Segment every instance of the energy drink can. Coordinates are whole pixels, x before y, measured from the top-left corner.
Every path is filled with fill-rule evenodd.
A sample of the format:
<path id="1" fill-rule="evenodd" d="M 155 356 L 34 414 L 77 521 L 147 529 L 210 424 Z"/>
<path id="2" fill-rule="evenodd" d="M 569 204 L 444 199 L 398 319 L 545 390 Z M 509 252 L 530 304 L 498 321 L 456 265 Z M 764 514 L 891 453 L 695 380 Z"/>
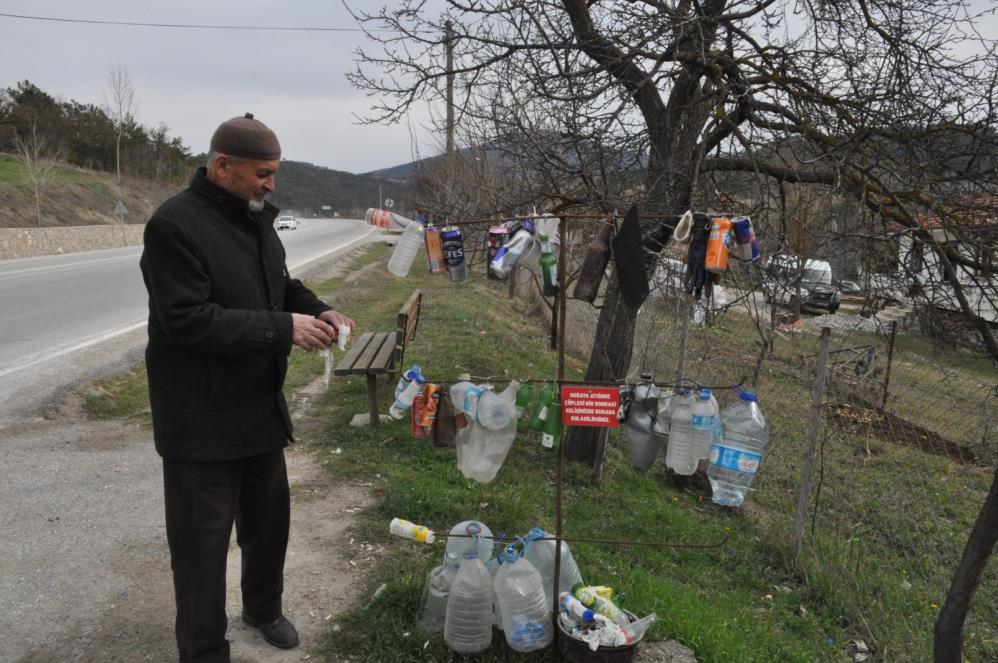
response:
<path id="1" fill-rule="evenodd" d="M 732 224 L 730 220 L 725 218 L 714 218 L 711 222 L 711 226 L 707 244 L 707 249 L 704 266 L 707 272 L 722 273 L 727 269 L 731 239 L 730 235 Z"/>
<path id="2" fill-rule="evenodd" d="M 441 234 L 439 229 L 429 224 L 424 232 L 429 271 L 434 274 L 445 272 L 447 268 L 445 262 Z"/>
<path id="3" fill-rule="evenodd" d="M 428 383 L 424 387 L 423 395 L 424 401 L 422 408 L 417 417 L 418 425 L 428 430 L 431 426 L 432 427 L 438 411 L 441 394 L 441 385 Z"/>
<path id="4" fill-rule="evenodd" d="M 754 262 L 760 259 L 760 252 L 758 244 L 751 221 L 747 216 L 734 222 L 733 227 L 735 238 L 737 244 L 736 255 L 740 260 L 748 262 Z"/>
<path id="5" fill-rule="evenodd" d="M 507 228 L 500 226 L 494 226 L 489 229 L 488 236 L 488 265 L 487 278 L 493 280 L 501 280 L 501 277 L 492 270 L 491 265 L 499 250 L 506 242 L 509 234 Z"/>
<path id="6" fill-rule="evenodd" d="M 423 438 L 427 437 L 428 432 L 426 428 L 418 423 L 421 418 L 426 405 L 426 399 L 422 391 L 414 397 L 411 410 L 412 410 L 411 437 L 416 438 Z"/>
<path id="7" fill-rule="evenodd" d="M 460 282 L 466 279 L 467 270 L 465 262 L 462 231 L 459 227 L 452 226 L 441 229 L 442 246 L 445 264 L 452 282 Z"/>

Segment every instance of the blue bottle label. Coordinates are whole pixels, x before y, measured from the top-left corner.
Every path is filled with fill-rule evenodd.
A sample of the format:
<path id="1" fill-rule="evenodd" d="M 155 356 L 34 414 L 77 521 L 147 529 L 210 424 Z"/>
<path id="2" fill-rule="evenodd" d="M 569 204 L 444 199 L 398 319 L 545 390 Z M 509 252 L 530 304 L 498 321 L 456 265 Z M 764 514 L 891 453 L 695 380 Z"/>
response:
<path id="1" fill-rule="evenodd" d="M 753 475 L 757 474 L 762 455 L 751 452 L 727 447 L 717 444 L 712 444 L 710 451 L 709 460 L 710 464 L 728 470 Z"/>
<path id="2" fill-rule="evenodd" d="M 692 428 L 699 430 L 710 430 L 714 428 L 716 424 L 716 419 L 714 415 L 693 415 L 692 420 Z"/>

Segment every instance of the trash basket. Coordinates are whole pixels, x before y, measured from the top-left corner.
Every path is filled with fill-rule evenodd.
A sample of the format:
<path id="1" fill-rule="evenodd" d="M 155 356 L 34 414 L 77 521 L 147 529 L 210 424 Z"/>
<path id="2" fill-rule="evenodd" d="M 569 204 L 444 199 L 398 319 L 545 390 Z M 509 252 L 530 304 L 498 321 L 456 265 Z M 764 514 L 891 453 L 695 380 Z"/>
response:
<path id="1" fill-rule="evenodd" d="M 631 644 L 614 647 L 608 647 L 602 646 L 593 651 L 586 642 L 575 638 L 566 630 L 559 619 L 557 623 L 560 632 L 557 639 L 559 652 L 565 660 L 571 663 L 628 663 L 634 660 L 641 640 Z M 637 617 L 631 613 L 626 612 L 633 622 Z"/>

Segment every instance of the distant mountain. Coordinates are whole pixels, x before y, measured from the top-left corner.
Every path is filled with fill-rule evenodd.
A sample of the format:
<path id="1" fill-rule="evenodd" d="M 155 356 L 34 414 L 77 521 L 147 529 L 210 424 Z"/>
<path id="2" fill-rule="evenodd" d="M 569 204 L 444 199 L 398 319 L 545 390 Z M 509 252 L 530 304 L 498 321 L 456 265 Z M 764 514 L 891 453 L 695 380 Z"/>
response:
<path id="1" fill-rule="evenodd" d="M 379 206 L 379 189 L 382 201 L 390 197 L 394 202 L 394 210 L 404 213 L 412 207 L 413 195 L 410 187 L 402 181 L 366 174 L 360 175 L 330 169 L 308 163 L 283 160 L 277 178 L 277 190 L 269 199 L 282 210 L 305 216 L 330 215 L 333 211 L 345 217 L 362 218 L 367 208 Z M 322 206 L 330 206 L 330 210 L 324 211 Z"/>

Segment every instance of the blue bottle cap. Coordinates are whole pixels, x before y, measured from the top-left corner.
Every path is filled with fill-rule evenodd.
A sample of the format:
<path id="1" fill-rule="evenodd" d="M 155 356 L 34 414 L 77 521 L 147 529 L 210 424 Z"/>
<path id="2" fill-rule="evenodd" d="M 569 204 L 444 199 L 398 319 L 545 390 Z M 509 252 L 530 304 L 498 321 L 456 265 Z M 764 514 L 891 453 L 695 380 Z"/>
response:
<path id="1" fill-rule="evenodd" d="M 754 402 L 758 402 L 757 396 L 755 392 L 744 390 L 736 386 L 735 390 L 739 395 L 742 400 L 747 401 Z"/>
<path id="2" fill-rule="evenodd" d="M 712 394 L 711 389 L 705 388 L 700 391 L 698 395 L 698 400 L 705 401 L 709 400 Z"/>
<path id="3" fill-rule="evenodd" d="M 528 542 L 543 538 L 550 536 L 547 532 L 542 529 L 538 527 L 533 527 L 528 533 L 525 539 Z"/>

